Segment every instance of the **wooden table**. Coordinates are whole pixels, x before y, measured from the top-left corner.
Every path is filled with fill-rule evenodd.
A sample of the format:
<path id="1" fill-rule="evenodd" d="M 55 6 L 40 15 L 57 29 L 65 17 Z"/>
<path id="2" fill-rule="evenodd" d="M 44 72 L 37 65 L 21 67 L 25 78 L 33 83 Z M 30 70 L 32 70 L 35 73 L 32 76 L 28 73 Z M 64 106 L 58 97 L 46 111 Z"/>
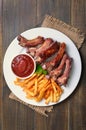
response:
<path id="1" fill-rule="evenodd" d="M 35 112 L 26 106 L 15 101 L 9 99 L 8 97 L 10 93 L 10 91 L 4 79 L 2 71 L 2 67 L 0 70 L 0 79 L 1 83 L 0 88 L 0 106 L 1 104 L 0 111 L 0 129 L 5 130 L 86 130 L 86 40 L 80 50 L 80 54 L 82 59 L 82 69 L 83 67 L 81 78 L 79 83 L 76 89 L 72 95 L 67 99 L 63 102 L 55 106 L 53 111 L 47 115 L 50 115 L 47 117 L 45 117 Z M 86 33 L 86 0 L 0 0 L 0 66 L 2 65 L 3 59 L 7 48 L 13 39 L 19 34 L 26 30 L 37 26 L 38 25 L 43 21 L 45 14 L 49 14 L 64 21 L 65 22 L 79 28 L 80 29 L 84 32 Z M 2 51 L 1 46 L 1 44 L 3 49 Z"/>

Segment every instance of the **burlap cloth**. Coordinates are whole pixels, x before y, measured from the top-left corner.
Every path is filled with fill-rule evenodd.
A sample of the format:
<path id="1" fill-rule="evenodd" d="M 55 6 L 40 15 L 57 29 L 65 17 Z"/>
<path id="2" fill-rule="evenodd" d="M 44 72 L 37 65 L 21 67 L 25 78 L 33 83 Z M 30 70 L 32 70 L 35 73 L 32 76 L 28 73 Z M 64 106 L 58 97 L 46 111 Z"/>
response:
<path id="1" fill-rule="evenodd" d="M 65 34 L 74 42 L 78 49 L 79 49 L 84 41 L 85 37 L 85 34 L 83 33 L 78 29 L 67 24 L 60 20 L 55 18 L 52 16 L 46 15 L 44 20 L 42 24 L 42 27 L 47 27 L 51 28 L 56 29 L 59 31 L 63 32 Z M 20 103 L 24 103 L 23 104 L 28 106 L 30 108 L 41 114 L 45 116 L 48 116 L 48 113 L 46 112 L 51 112 L 53 108 L 53 106 L 43 107 L 36 106 L 28 104 L 24 102 L 19 99 L 12 93 L 10 93 L 9 98 L 20 102 Z"/>

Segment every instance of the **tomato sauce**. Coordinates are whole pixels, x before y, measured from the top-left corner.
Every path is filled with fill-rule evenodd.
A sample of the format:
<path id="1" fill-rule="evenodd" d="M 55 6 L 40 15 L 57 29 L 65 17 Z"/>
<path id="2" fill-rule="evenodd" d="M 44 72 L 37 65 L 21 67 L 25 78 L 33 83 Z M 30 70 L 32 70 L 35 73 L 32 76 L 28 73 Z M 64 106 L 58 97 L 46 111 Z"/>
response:
<path id="1" fill-rule="evenodd" d="M 28 76 L 33 72 L 34 68 L 34 62 L 30 56 L 23 54 L 21 54 L 17 56 L 13 59 L 11 66 L 12 69 L 14 73 L 18 76 L 23 78 Z"/>

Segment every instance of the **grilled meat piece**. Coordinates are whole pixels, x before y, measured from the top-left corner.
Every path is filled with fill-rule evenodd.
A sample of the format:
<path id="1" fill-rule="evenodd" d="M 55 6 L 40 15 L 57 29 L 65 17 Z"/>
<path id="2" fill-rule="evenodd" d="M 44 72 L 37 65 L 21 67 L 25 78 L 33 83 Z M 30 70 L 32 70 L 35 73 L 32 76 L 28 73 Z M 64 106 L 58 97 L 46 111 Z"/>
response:
<path id="1" fill-rule="evenodd" d="M 58 77 L 62 74 L 65 64 L 65 62 L 68 56 L 67 54 L 64 54 L 60 63 L 59 66 L 54 69 L 50 72 L 50 75 L 55 81 L 57 78 Z"/>
<path id="2" fill-rule="evenodd" d="M 53 41 L 51 38 L 46 38 L 44 42 L 41 46 L 41 47 L 36 50 L 36 57 L 40 55 L 42 52 L 48 48 L 49 48 L 49 47 Z"/>
<path id="3" fill-rule="evenodd" d="M 48 48 L 43 51 L 42 50 L 40 54 L 39 52 L 39 55 L 36 60 L 37 62 L 41 63 L 45 61 L 46 59 L 50 57 L 58 51 L 59 47 L 59 43 L 57 42 L 52 42 Z"/>
<path id="4" fill-rule="evenodd" d="M 36 52 L 36 49 L 38 48 L 34 47 L 27 47 L 26 49 L 28 50 L 26 52 L 30 54 L 30 55 L 34 57 Z"/>
<path id="5" fill-rule="evenodd" d="M 54 58 L 47 62 L 44 63 L 46 64 L 43 64 L 42 68 L 43 66 L 43 68 L 48 70 L 49 73 L 53 68 L 55 66 L 59 63 L 62 58 L 66 48 L 66 44 L 65 43 L 61 43 L 60 46 L 59 50 L 58 50 L 57 54 Z"/>
<path id="6" fill-rule="evenodd" d="M 56 78 L 58 79 L 56 80 L 59 85 L 66 85 L 67 82 L 69 77 L 71 68 L 72 58 L 68 58 L 66 59 L 65 68 L 63 73 L 60 77 Z"/>
<path id="7" fill-rule="evenodd" d="M 18 42 L 19 40 L 19 45 L 23 46 L 24 47 L 33 47 L 43 43 L 44 41 L 44 37 L 40 36 L 37 37 L 31 40 L 27 40 L 27 39 L 20 35 L 17 37 Z"/>

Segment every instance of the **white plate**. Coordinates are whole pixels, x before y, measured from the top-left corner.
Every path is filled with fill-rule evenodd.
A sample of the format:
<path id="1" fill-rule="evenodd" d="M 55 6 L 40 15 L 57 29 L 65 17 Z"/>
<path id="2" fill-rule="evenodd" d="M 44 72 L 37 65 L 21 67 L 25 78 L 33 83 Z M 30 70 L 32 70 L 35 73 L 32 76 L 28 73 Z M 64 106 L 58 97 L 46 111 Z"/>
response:
<path id="1" fill-rule="evenodd" d="M 81 59 L 78 51 L 75 45 L 74 44 L 67 36 L 60 32 L 54 29 L 47 28 L 41 27 L 37 28 L 34 28 L 26 31 L 22 33 L 22 36 L 26 37 L 27 39 L 31 39 L 37 37 L 39 35 L 44 37 L 47 38 L 49 37 L 60 42 L 65 42 L 67 46 L 67 52 L 69 55 L 69 56 L 73 58 L 72 70 L 71 71 L 70 77 L 66 86 L 67 87 L 62 86 L 64 90 L 64 92 L 61 97 L 61 98 L 58 103 L 61 102 L 67 98 L 75 89 L 79 81 L 81 74 L 82 67 L 81 63 Z M 5 54 L 3 65 L 3 70 L 5 79 L 8 86 L 11 91 L 20 99 L 25 102 L 29 104 L 40 106 L 47 106 L 52 105 L 57 103 L 51 103 L 47 105 L 46 105 L 44 100 L 38 103 L 33 100 L 30 100 L 25 97 L 25 94 L 20 87 L 16 86 L 13 81 L 14 81 L 16 77 L 13 74 L 11 70 L 11 62 L 14 56 L 21 53 L 25 51 L 25 49 L 19 45 L 18 46 L 17 36 L 11 43 L 8 48 Z"/>

